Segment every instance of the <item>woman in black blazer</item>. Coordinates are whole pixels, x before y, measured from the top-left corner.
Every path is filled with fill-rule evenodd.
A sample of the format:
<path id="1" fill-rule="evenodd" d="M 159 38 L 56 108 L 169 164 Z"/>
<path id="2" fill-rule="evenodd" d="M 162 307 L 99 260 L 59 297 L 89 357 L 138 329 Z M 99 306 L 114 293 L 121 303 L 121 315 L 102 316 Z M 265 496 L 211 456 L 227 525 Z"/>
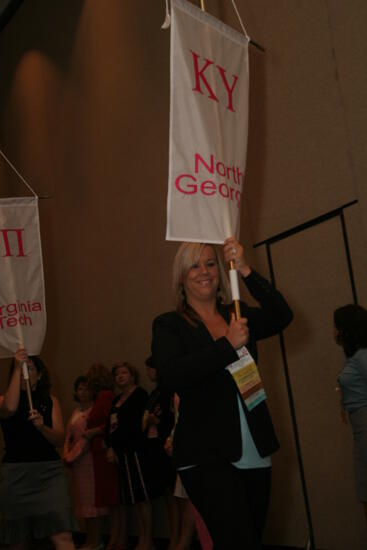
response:
<path id="1" fill-rule="evenodd" d="M 226 367 L 238 361 L 240 349 L 245 345 L 253 358 L 257 360 L 256 341 L 276 334 L 287 326 L 292 319 L 292 313 L 281 294 L 247 264 L 242 246 L 232 237 L 224 242 L 224 256 L 226 261 L 233 260 L 247 288 L 261 307 L 251 307 L 241 301 L 241 319 L 236 320 L 232 311 L 228 280 L 216 248 L 211 245 L 196 243 L 183 243 L 175 256 L 173 279 L 176 298 L 176 310 L 159 316 L 153 322 L 152 354 L 158 369 L 158 379 L 161 388 L 178 394 L 180 398 L 179 416 L 174 438 L 174 458 L 184 485 L 193 503 L 204 519 L 212 537 L 215 550 L 247 548 L 256 549 L 261 548 L 261 535 L 264 526 L 270 490 L 271 454 L 279 447 L 265 400 L 253 407 L 243 400 L 234 379 Z"/>

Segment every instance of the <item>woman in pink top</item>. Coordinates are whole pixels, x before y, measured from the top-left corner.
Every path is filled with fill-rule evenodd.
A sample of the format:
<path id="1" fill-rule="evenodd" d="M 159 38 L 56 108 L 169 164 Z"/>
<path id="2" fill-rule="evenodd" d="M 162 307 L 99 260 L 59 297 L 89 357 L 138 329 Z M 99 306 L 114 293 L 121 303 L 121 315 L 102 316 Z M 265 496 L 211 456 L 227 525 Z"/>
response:
<path id="1" fill-rule="evenodd" d="M 74 512 L 76 517 L 84 519 L 85 526 L 87 535 L 85 544 L 85 548 L 97 548 L 101 545 L 101 541 L 99 531 L 99 516 L 109 515 L 109 508 L 104 506 L 98 508 L 95 504 L 95 491 L 93 459 L 89 441 L 84 436 L 87 426 L 88 419 L 93 403 L 87 382 L 86 376 L 79 376 L 74 383 L 74 398 L 78 405 L 72 414 L 68 424 L 63 456 L 64 461 L 71 469 L 74 500 Z"/>

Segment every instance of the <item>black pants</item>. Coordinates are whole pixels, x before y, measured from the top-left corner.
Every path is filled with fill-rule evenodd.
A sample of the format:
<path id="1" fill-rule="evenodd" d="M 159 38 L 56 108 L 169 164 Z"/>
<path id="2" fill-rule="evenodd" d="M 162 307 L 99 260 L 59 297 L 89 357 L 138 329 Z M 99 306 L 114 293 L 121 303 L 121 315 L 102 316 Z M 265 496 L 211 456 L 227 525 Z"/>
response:
<path id="1" fill-rule="evenodd" d="M 181 479 L 190 499 L 199 512 L 205 522 L 213 540 L 213 550 L 256 550 L 261 549 L 261 538 L 265 523 L 269 500 L 271 479 L 271 468 L 245 469 L 238 469 L 230 464 L 220 463 L 200 465 L 179 472 Z"/>

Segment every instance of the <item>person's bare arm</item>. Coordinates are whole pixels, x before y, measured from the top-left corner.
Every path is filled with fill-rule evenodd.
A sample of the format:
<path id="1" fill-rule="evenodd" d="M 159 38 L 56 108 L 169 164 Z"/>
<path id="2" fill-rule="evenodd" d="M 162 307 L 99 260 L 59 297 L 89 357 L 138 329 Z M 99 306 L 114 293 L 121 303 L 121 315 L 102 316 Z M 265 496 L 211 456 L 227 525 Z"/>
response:
<path id="1" fill-rule="evenodd" d="M 52 427 L 49 427 L 44 424 L 44 420 L 42 415 L 37 410 L 33 409 L 31 410 L 29 415 L 29 419 L 33 424 L 44 436 L 53 446 L 59 447 L 63 445 L 64 441 L 64 426 L 61 408 L 57 397 L 51 396 L 53 404 L 52 413 Z"/>
<path id="2" fill-rule="evenodd" d="M 7 418 L 15 414 L 18 408 L 19 403 L 21 379 L 22 363 L 28 360 L 26 349 L 21 348 L 14 354 L 14 359 L 15 363 L 13 372 L 10 379 L 9 383 L 4 395 L 0 396 L 0 418 Z"/>

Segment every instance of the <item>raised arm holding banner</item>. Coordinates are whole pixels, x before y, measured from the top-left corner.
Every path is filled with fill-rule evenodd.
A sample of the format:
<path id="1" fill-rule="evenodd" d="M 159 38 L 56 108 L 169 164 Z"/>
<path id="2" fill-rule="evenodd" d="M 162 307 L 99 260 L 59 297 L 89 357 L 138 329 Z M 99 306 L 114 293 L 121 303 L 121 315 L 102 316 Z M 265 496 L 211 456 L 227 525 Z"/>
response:
<path id="1" fill-rule="evenodd" d="M 46 330 L 46 318 L 44 284 L 38 208 L 38 198 L 34 193 L 35 197 L 21 197 L 0 199 L 0 261 L 2 265 L 2 273 L 0 291 L 0 358 L 11 357 L 19 348 L 26 348 L 29 355 L 38 355 L 42 347 Z M 29 407 L 33 409 L 27 362 L 23 362 L 22 370 L 27 392 Z M 2 152 L 1 154 L 23 181 L 29 187 Z"/>

